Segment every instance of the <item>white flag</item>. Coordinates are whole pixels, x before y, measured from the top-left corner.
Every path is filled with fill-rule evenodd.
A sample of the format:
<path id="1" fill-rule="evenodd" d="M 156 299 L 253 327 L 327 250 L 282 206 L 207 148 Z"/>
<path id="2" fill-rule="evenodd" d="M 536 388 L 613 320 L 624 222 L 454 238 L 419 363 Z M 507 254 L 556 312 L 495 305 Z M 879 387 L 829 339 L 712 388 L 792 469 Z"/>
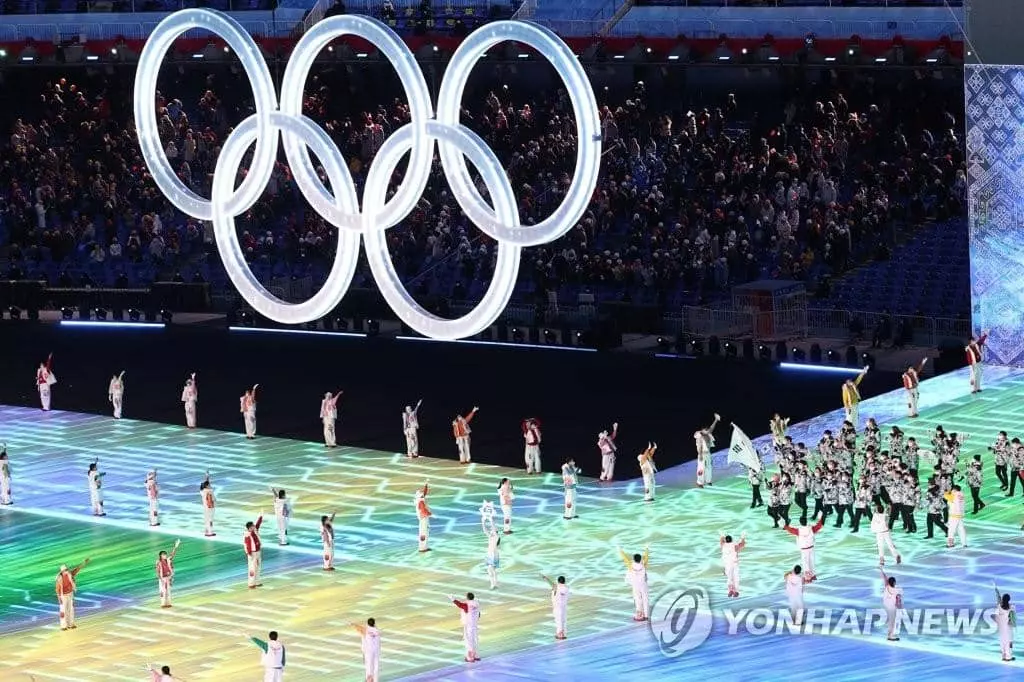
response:
<path id="1" fill-rule="evenodd" d="M 757 471 L 762 470 L 762 464 L 752 443 L 748 437 L 740 428 L 733 424 L 733 429 L 730 446 L 727 459 L 728 463 L 739 463 L 750 469 Z"/>

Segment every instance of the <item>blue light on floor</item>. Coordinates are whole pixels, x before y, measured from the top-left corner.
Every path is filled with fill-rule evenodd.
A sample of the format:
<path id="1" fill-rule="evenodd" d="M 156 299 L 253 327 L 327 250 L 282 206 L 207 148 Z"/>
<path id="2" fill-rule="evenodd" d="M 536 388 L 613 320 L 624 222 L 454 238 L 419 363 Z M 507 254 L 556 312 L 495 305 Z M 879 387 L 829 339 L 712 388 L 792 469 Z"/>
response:
<path id="1" fill-rule="evenodd" d="M 365 338 L 367 334 L 359 332 L 343 332 L 312 330 L 273 328 L 245 327 L 229 327 L 229 331 L 240 332 L 255 332 L 285 334 L 300 335 L 340 337 L 352 337 Z"/>
<path id="2" fill-rule="evenodd" d="M 108 321 L 64 320 L 60 321 L 61 326 L 74 327 L 91 327 L 114 328 L 149 329 L 163 329 L 166 325 L 163 323 Z"/>
<path id="3" fill-rule="evenodd" d="M 796 363 L 783 362 L 779 364 L 780 369 L 812 372 L 831 373 L 854 375 L 860 374 L 863 370 L 862 368 L 854 368 L 825 365 L 804 364 Z"/>

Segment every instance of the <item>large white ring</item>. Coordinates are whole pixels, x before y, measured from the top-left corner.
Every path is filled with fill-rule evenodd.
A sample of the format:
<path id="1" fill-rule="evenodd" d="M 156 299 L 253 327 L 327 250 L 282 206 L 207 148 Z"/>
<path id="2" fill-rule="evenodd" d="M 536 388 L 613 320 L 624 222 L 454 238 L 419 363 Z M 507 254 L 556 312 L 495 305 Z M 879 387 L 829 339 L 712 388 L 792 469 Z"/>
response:
<path id="1" fill-rule="evenodd" d="M 188 9 L 169 15 L 154 29 L 139 59 L 134 105 L 137 131 L 142 155 L 158 187 L 176 208 L 198 219 L 212 221 L 218 249 L 230 279 L 244 299 L 260 314 L 287 325 L 317 320 L 335 308 L 348 289 L 357 266 L 360 238 L 365 238 L 368 261 L 382 295 L 399 318 L 422 335 L 440 339 L 455 339 L 475 335 L 495 322 L 510 299 L 516 283 L 522 248 L 552 242 L 570 230 L 584 213 L 597 183 L 601 153 L 600 126 L 595 96 L 583 69 L 567 45 L 548 29 L 526 22 L 500 21 L 488 24 L 469 35 L 454 53 L 440 88 L 436 119 L 427 84 L 412 52 L 392 29 L 373 18 L 350 15 L 331 17 L 316 24 L 296 45 L 284 75 L 280 102 L 261 50 L 235 19 L 214 10 Z M 461 99 L 472 68 L 488 49 L 507 40 L 537 48 L 552 64 L 565 85 L 575 113 L 578 146 L 574 179 L 562 202 L 549 217 L 537 225 L 521 226 L 513 189 L 499 159 L 482 139 L 460 123 Z M 219 35 L 235 52 L 252 84 L 256 112 L 238 125 L 225 141 L 217 163 L 210 200 L 198 196 L 179 179 L 165 154 L 156 117 L 156 82 L 164 55 L 177 38 L 194 27 Z M 452 321 L 436 317 L 419 306 L 400 281 L 387 246 L 386 231 L 412 213 L 429 180 L 435 140 L 454 198 L 470 220 L 500 244 L 491 285 L 476 309 Z M 326 132 L 301 113 L 306 78 L 316 57 L 334 39 L 347 35 L 369 40 L 394 67 L 409 101 L 411 121 L 388 137 L 377 153 L 368 173 L 361 210 L 349 168 Z M 265 289 L 246 264 L 233 220 L 255 204 L 273 174 L 279 134 L 297 185 L 315 212 L 340 230 L 337 251 L 326 285 L 309 300 L 295 305 L 278 299 Z M 410 155 L 408 170 L 394 196 L 387 197 L 389 181 L 405 153 Z M 257 145 L 246 178 L 235 188 L 239 165 L 252 142 Z M 467 161 L 476 168 L 488 189 L 489 201 L 481 195 L 469 172 Z M 319 178 L 310 152 L 323 164 L 333 195 Z"/>

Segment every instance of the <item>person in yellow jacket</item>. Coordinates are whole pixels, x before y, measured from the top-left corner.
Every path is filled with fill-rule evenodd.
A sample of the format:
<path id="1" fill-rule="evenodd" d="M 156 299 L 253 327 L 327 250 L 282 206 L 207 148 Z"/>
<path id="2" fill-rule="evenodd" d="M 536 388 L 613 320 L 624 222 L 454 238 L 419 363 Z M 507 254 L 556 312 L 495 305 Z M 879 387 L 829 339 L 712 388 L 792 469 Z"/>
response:
<path id="1" fill-rule="evenodd" d="M 842 395 L 846 420 L 852 423 L 855 429 L 858 427 L 858 421 L 859 415 L 858 410 L 861 397 L 858 388 L 859 385 L 870 368 L 865 366 L 855 379 L 849 379 L 845 381 L 842 387 Z"/>

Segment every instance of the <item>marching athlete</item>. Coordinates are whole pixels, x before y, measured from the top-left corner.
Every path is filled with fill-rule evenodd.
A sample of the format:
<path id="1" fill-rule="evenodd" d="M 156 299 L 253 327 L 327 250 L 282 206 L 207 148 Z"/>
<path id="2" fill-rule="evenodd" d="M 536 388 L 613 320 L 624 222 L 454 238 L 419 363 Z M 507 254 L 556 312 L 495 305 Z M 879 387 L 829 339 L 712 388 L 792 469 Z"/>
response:
<path id="1" fill-rule="evenodd" d="M 106 516 L 103 505 L 102 482 L 105 472 L 98 471 L 98 457 L 89 465 L 87 476 L 90 495 L 90 501 L 93 515 L 98 516 Z"/>
<path id="2" fill-rule="evenodd" d="M 59 606 L 59 621 L 61 630 L 73 629 L 77 627 L 75 619 L 74 594 L 77 588 L 76 580 L 77 574 L 92 560 L 88 558 L 73 569 L 69 569 L 67 565 L 62 565 L 56 579 L 55 588 Z"/>
<path id="3" fill-rule="evenodd" d="M 731 598 L 740 596 L 739 590 L 740 586 L 739 553 L 746 545 L 746 535 L 744 531 L 739 542 L 735 543 L 731 535 L 720 533 L 720 546 L 724 571 L 727 581 L 727 596 Z"/>
<path id="4" fill-rule="evenodd" d="M 480 606 L 473 593 L 468 591 L 465 601 L 456 599 L 453 595 L 448 595 L 448 600 L 462 611 L 460 618 L 463 629 L 463 635 L 466 651 L 465 662 L 477 662 L 481 660 L 477 653 L 478 643 L 478 626 L 480 615 Z"/>
<path id="5" fill-rule="evenodd" d="M 359 633 L 361 640 L 361 648 L 364 664 L 365 682 L 377 682 L 379 678 L 380 658 L 380 632 L 376 627 L 374 618 L 368 618 L 366 626 L 352 622 L 352 627 Z"/>
<path id="6" fill-rule="evenodd" d="M 159 515 L 159 488 L 157 480 L 157 470 L 153 469 L 146 477 L 145 484 L 149 506 L 149 520 L 150 526 L 160 526 Z"/>
<path id="7" fill-rule="evenodd" d="M 803 575 L 801 566 L 796 565 L 791 572 L 787 572 L 784 577 L 787 596 L 794 624 L 800 627 L 803 623 L 805 610 L 804 597 L 804 587 L 809 580 Z"/>
<path id="8" fill-rule="evenodd" d="M 212 537 L 216 535 L 214 531 L 214 521 L 216 502 L 209 472 L 207 471 L 204 479 L 201 483 L 199 488 L 203 510 L 204 522 L 204 533 L 206 537 Z"/>
<path id="9" fill-rule="evenodd" d="M 963 520 L 965 503 L 963 494 L 959 485 L 953 485 L 951 490 L 945 493 L 944 496 L 948 506 L 948 518 L 947 547 L 953 548 L 955 535 L 959 534 L 962 547 L 967 547 L 967 535 Z"/>
<path id="10" fill-rule="evenodd" d="M 113 407 L 113 418 L 120 419 L 122 415 L 123 398 L 124 388 L 124 383 L 123 378 L 126 371 L 122 371 L 119 375 L 115 375 L 110 381 L 108 389 L 108 398 Z"/>
<path id="11" fill-rule="evenodd" d="M 540 450 L 541 438 L 540 421 L 535 418 L 528 418 L 522 422 L 521 428 L 525 442 L 525 452 L 524 456 L 527 475 L 541 473 L 541 463 Z"/>
<path id="12" fill-rule="evenodd" d="M 971 393 L 979 393 L 982 389 L 982 375 L 984 355 L 984 347 L 989 333 L 985 332 L 978 338 L 972 336 L 968 344 L 965 348 L 967 363 L 970 369 L 970 375 Z"/>
<path id="13" fill-rule="evenodd" d="M 1011 594 L 1002 594 L 994 584 L 997 598 L 997 604 L 995 616 L 999 638 L 1002 658 L 1002 662 L 1010 662 L 1015 660 L 1013 653 L 1013 636 L 1016 624 L 1015 608 L 1011 601 Z"/>
<path id="14" fill-rule="evenodd" d="M 475 407 L 465 416 L 457 415 L 452 424 L 453 432 L 459 455 L 460 464 L 467 464 L 471 462 L 470 441 L 471 430 L 469 424 L 472 420 L 480 408 Z"/>
<path id="15" fill-rule="evenodd" d="M 411 458 L 415 458 L 419 456 L 419 451 L 418 430 L 419 426 L 418 419 L 418 410 L 422 403 L 422 398 L 416 402 L 415 407 L 407 405 L 402 415 L 403 425 L 403 432 L 406 439 L 407 449 L 407 457 Z"/>
<path id="16" fill-rule="evenodd" d="M 897 618 L 898 614 L 903 608 L 903 590 L 896 585 L 896 579 L 886 575 L 884 569 L 880 567 L 880 570 L 883 582 L 883 592 L 882 597 L 883 605 L 887 618 L 888 633 L 887 637 L 889 641 L 899 641 L 900 638 L 896 635 Z"/>
<path id="17" fill-rule="evenodd" d="M 182 392 L 181 401 L 184 405 L 187 429 L 196 429 L 197 419 L 197 409 L 198 391 L 196 377 L 194 371 L 186 382 Z"/>
<path id="18" fill-rule="evenodd" d="M 821 529 L 824 523 L 824 513 L 813 526 L 808 526 L 806 518 L 800 518 L 801 525 L 795 528 L 787 524 L 783 529 L 796 537 L 797 546 L 801 553 L 802 566 L 805 566 L 804 577 L 808 583 L 817 579 L 815 568 L 815 554 L 814 550 L 815 536 Z"/>
<path id="19" fill-rule="evenodd" d="M 52 370 L 52 364 L 53 354 L 51 353 L 45 362 L 40 364 L 36 374 L 36 383 L 40 398 L 42 409 L 48 412 L 51 408 L 51 386 L 57 383 L 56 377 Z"/>
<path id="20" fill-rule="evenodd" d="M 288 545 L 288 532 L 292 509 L 284 489 L 277 489 L 271 486 L 276 521 L 278 530 L 279 541 L 279 545 Z"/>
<path id="21" fill-rule="evenodd" d="M 321 516 L 321 537 L 323 548 L 323 570 L 328 571 L 334 571 L 335 543 L 335 533 L 333 525 L 333 521 L 336 513 L 332 512 L 329 516 Z"/>
<path id="22" fill-rule="evenodd" d="M 711 485 L 713 481 L 713 461 L 711 450 L 715 443 L 713 432 L 720 420 L 720 415 L 716 413 L 711 425 L 694 433 L 697 452 L 697 487 L 702 488 L 706 485 Z"/>
<path id="23" fill-rule="evenodd" d="M 338 391 L 335 395 L 330 392 L 326 392 L 322 401 L 320 411 L 320 417 L 323 423 L 323 432 L 325 443 L 325 447 L 330 448 L 337 447 L 336 436 L 337 406 L 338 399 L 342 396 L 342 391 Z"/>
<path id="24" fill-rule="evenodd" d="M 169 554 L 165 551 L 161 550 L 156 561 L 155 568 L 161 602 L 161 608 L 171 608 L 171 591 L 174 572 L 173 562 L 181 542 L 178 538 Z"/>
<path id="25" fill-rule="evenodd" d="M 925 357 L 917 367 L 911 366 L 903 373 L 903 385 L 907 395 L 908 405 L 908 416 L 914 418 L 918 416 L 918 411 L 920 376 L 929 358 Z"/>
<path id="26" fill-rule="evenodd" d="M 256 392 L 259 384 L 255 384 L 251 389 L 247 389 L 244 395 L 240 397 L 240 411 L 243 415 L 246 437 L 248 439 L 255 439 L 256 435 L 256 409 L 257 405 L 256 396 Z"/>
<path id="27" fill-rule="evenodd" d="M 262 586 L 261 578 L 262 560 L 262 546 L 259 531 L 263 518 L 263 513 L 261 512 L 255 522 L 247 522 L 243 536 L 243 548 L 247 558 L 248 570 L 248 587 L 252 589 Z"/>
<path id="28" fill-rule="evenodd" d="M 432 514 L 426 499 L 429 492 L 428 483 L 425 482 L 423 487 L 415 492 L 414 502 L 419 526 L 419 543 L 418 550 L 420 553 L 430 551 L 428 544 L 430 526 L 430 518 Z"/>
<path id="29" fill-rule="evenodd" d="M 562 475 L 564 491 L 564 509 L 563 518 L 567 520 L 578 518 L 576 503 L 576 493 L 578 482 L 578 475 L 581 471 L 576 467 L 574 459 L 570 458 L 562 467 Z"/>

